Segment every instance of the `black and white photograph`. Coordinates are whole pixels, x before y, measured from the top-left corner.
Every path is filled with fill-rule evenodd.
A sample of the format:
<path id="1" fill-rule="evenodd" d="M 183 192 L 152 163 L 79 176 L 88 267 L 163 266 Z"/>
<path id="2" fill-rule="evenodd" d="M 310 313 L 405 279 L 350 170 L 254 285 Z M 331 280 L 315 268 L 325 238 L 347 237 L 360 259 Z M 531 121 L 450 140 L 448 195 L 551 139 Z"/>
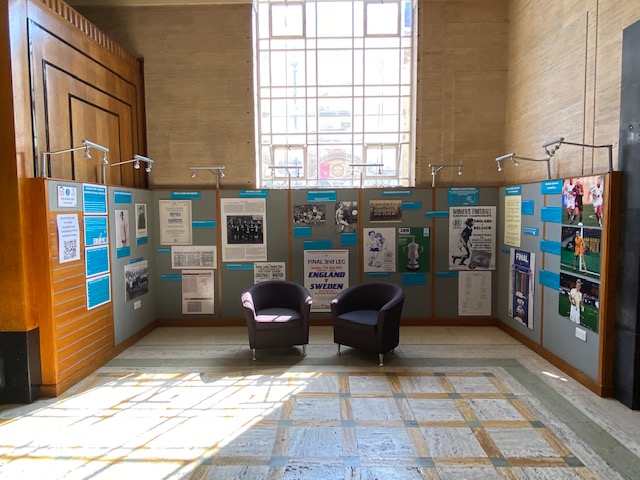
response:
<path id="1" fill-rule="evenodd" d="M 232 245 L 259 244 L 263 244 L 263 224 L 264 220 L 262 215 L 229 215 L 227 218 L 227 244 Z"/>
<path id="2" fill-rule="evenodd" d="M 147 204 L 141 204 L 135 203 L 136 221 L 136 238 L 141 238 L 147 236 Z"/>
<path id="3" fill-rule="evenodd" d="M 246 261 L 248 262 L 267 261 L 267 225 L 266 198 L 221 198 L 220 203 L 222 236 L 222 262 Z"/>
<path id="4" fill-rule="evenodd" d="M 369 220 L 372 222 L 402 222 L 402 200 L 370 200 L 369 205 Z"/>
<path id="5" fill-rule="evenodd" d="M 149 292 L 148 275 L 148 260 L 144 260 L 134 263 L 125 265 L 124 268 L 125 292 L 125 300 L 126 302 L 139 297 Z"/>
<path id="6" fill-rule="evenodd" d="M 449 270 L 495 270 L 496 206 L 476 207 L 449 207 Z"/>
<path id="7" fill-rule="evenodd" d="M 326 205 L 322 204 L 317 204 L 310 203 L 306 204 L 294 204 L 293 211 L 293 222 L 295 226 L 324 225 L 326 222 Z"/>
<path id="8" fill-rule="evenodd" d="M 116 224 L 116 248 L 122 248 L 130 246 L 130 239 L 129 216 L 129 210 L 115 210 Z"/>
<path id="9" fill-rule="evenodd" d="M 337 233 L 349 233 L 356 232 L 358 228 L 358 201 L 337 201 L 335 209 L 335 224 Z"/>

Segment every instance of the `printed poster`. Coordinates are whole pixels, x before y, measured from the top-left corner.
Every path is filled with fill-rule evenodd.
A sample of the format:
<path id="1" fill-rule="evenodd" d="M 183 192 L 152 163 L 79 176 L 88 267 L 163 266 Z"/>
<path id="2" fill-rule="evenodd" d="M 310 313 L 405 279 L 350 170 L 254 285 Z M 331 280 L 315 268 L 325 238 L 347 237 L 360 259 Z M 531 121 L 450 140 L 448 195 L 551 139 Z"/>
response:
<path id="1" fill-rule="evenodd" d="M 159 200 L 160 239 L 161 245 L 192 245 L 192 205 L 191 200 Z"/>
<path id="2" fill-rule="evenodd" d="M 58 214 L 56 218 L 58 237 L 58 260 L 60 264 L 75 261 L 80 259 L 80 236 L 78 214 Z"/>
<path id="3" fill-rule="evenodd" d="M 479 206 L 477 207 L 450 207 L 449 214 L 449 270 L 495 270 L 496 219 L 496 206 Z"/>
<path id="4" fill-rule="evenodd" d="M 458 281 L 458 315 L 463 316 L 491 316 L 491 279 L 492 273 L 488 271 L 460 271 Z"/>
<path id="5" fill-rule="evenodd" d="M 259 283 L 264 281 L 277 280 L 286 280 L 286 262 L 254 262 L 254 283 Z"/>
<path id="6" fill-rule="evenodd" d="M 520 247 L 521 243 L 521 195 L 507 195 L 504 197 L 505 201 L 505 213 L 504 236 L 504 244 L 515 247 Z"/>
<path id="7" fill-rule="evenodd" d="M 331 302 L 335 296 L 344 290 L 349 287 L 349 273 L 348 250 L 304 250 L 304 286 L 310 292 L 313 302 L 310 310 L 320 312 L 329 312 Z"/>
<path id="8" fill-rule="evenodd" d="M 214 314 L 214 270 L 183 270 L 182 275 L 182 314 Z"/>
<path id="9" fill-rule="evenodd" d="M 509 300 L 508 311 L 510 316 L 533 331 L 534 314 L 533 310 L 534 306 L 535 264 L 535 254 L 521 250 L 512 248 L 510 252 Z"/>
<path id="10" fill-rule="evenodd" d="M 397 272 L 430 272 L 430 229 L 427 227 L 399 227 L 397 230 Z"/>
<path id="11" fill-rule="evenodd" d="M 266 199 L 262 198 L 220 198 L 222 225 L 222 258 L 223 262 L 267 261 Z"/>
<path id="12" fill-rule="evenodd" d="M 396 272 L 396 247 L 395 228 L 365 228 L 363 230 L 364 268 L 364 272 Z"/>

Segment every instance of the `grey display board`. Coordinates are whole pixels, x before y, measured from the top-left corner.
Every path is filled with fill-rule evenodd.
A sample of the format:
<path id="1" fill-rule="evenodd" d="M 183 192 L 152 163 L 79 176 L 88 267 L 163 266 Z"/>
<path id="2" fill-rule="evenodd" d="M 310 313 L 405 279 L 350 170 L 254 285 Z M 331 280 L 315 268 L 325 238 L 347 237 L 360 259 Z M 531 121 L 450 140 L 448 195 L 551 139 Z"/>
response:
<path id="1" fill-rule="evenodd" d="M 152 191 L 110 186 L 108 190 L 109 208 L 109 238 L 111 269 L 112 303 L 113 307 L 115 344 L 118 344 L 132 336 L 154 321 L 159 313 L 156 308 L 159 291 L 159 283 L 155 275 L 157 260 L 153 241 L 157 227 L 154 201 Z M 129 220 L 128 227 L 128 249 L 119 249 L 116 243 L 118 223 L 115 211 L 127 211 Z M 136 238 L 136 229 L 138 214 L 135 204 L 146 205 L 146 223 L 147 237 Z M 127 293 L 125 269 L 130 273 L 135 272 L 136 284 L 133 289 L 131 282 Z M 144 293 L 144 274 L 140 266 L 147 261 L 147 293 Z"/>
<path id="2" fill-rule="evenodd" d="M 497 316 L 505 323 L 536 343 L 540 344 L 542 328 L 541 320 L 542 304 L 542 287 L 539 283 L 539 272 L 543 259 L 540 249 L 540 241 L 543 237 L 543 223 L 540 216 L 541 208 L 544 204 L 544 197 L 541 193 L 541 187 L 539 183 L 521 185 L 521 198 L 533 207 L 533 215 L 521 215 L 521 243 L 519 247 L 514 247 L 504 244 L 505 204 L 505 188 L 500 188 L 500 207 L 498 213 L 498 228 L 499 262 L 497 272 L 498 276 L 497 305 Z M 509 302 L 513 299 L 509 290 L 510 268 L 510 248 L 516 248 L 535 254 L 535 270 L 536 280 L 534 288 L 533 330 L 508 315 Z M 529 233 L 537 233 L 537 235 L 524 234 L 525 227 Z"/>
<path id="3" fill-rule="evenodd" d="M 267 190 L 266 211 L 267 253 L 269 262 L 287 262 L 290 243 L 290 239 L 288 227 L 289 209 L 288 190 Z M 253 262 L 224 262 L 219 265 L 221 280 L 221 317 L 225 319 L 236 319 L 244 317 L 241 302 L 241 295 L 243 290 L 254 283 Z M 219 191 L 220 198 L 242 198 L 246 191 L 227 190 Z M 220 218 L 220 223 L 224 220 Z"/>
<path id="4" fill-rule="evenodd" d="M 171 245 L 162 245 L 160 239 L 159 213 L 158 206 L 160 200 L 187 200 L 191 201 L 192 231 L 192 246 L 205 246 L 217 245 L 217 231 L 219 227 L 217 222 L 216 199 L 217 192 L 213 190 L 157 190 L 153 192 L 154 213 L 154 222 L 158 225 L 154 232 L 154 238 L 156 269 L 155 277 L 157 282 L 156 309 L 158 319 L 210 319 L 217 316 L 219 311 L 218 298 L 218 291 L 220 287 L 217 272 L 214 270 L 214 314 L 182 314 L 182 270 L 172 268 L 171 255 Z"/>
<path id="5" fill-rule="evenodd" d="M 458 318 L 458 277 L 455 272 L 449 272 L 449 192 L 447 188 L 437 188 L 436 193 L 436 200 L 433 210 L 437 212 L 442 212 L 442 216 L 437 216 L 433 218 L 436 234 L 434 239 L 435 247 L 435 296 L 438 300 L 435 305 L 435 318 Z M 478 206 L 499 206 L 499 195 L 498 188 L 488 187 L 478 189 Z M 498 286 L 498 270 L 492 272 L 492 314 L 496 313 L 496 290 Z M 496 239 L 496 254 L 499 244 Z M 472 320 L 477 317 L 464 317 Z M 500 256 L 496 261 L 500 262 Z"/>
<path id="6" fill-rule="evenodd" d="M 432 209 L 432 191 L 427 189 L 367 189 L 362 191 L 363 204 L 362 213 L 362 227 L 359 234 L 363 237 L 363 229 L 392 228 L 397 238 L 399 228 L 413 228 L 420 229 L 429 228 L 429 238 L 430 252 L 418 252 L 417 263 L 429 264 L 429 272 L 412 271 L 396 261 L 396 271 L 388 273 L 368 272 L 363 274 L 363 282 L 386 281 L 402 285 L 405 291 L 405 300 L 402 317 L 409 319 L 424 319 L 431 316 L 431 281 L 433 269 L 432 260 L 432 252 L 434 248 L 432 222 L 425 217 L 425 212 Z M 386 219 L 375 211 L 375 204 L 384 205 L 384 201 L 391 202 L 400 202 L 401 208 L 401 221 L 393 217 Z M 360 248 L 363 253 L 367 239 L 361 238 Z M 398 255 L 398 244 L 396 244 L 396 255 Z"/>

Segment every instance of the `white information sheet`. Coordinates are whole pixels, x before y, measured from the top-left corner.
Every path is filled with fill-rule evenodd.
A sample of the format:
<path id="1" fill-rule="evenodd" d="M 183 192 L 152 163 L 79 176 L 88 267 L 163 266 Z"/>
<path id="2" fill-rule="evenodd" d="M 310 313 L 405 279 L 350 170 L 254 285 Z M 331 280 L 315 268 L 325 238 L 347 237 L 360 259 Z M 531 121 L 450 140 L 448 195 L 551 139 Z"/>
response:
<path id="1" fill-rule="evenodd" d="M 191 200 L 159 200 L 160 239 L 161 245 L 192 245 L 192 222 L 191 218 L 192 208 Z"/>
<path id="2" fill-rule="evenodd" d="M 56 219 L 58 236 L 58 257 L 59 263 L 65 263 L 75 261 L 80 259 L 80 236 L 78 214 L 58 214 Z"/>
<path id="3" fill-rule="evenodd" d="M 266 201 L 262 198 L 258 199 L 234 198 L 220 198 L 222 223 L 222 258 L 223 262 L 267 261 Z"/>
<path id="4" fill-rule="evenodd" d="M 364 272 L 396 272 L 396 243 L 395 228 L 365 228 L 363 231 L 364 267 Z"/>
<path id="5" fill-rule="evenodd" d="M 171 246 L 171 253 L 172 269 L 184 269 L 188 268 L 195 269 L 213 269 L 217 268 L 217 250 L 216 246 Z"/>
<path id="6" fill-rule="evenodd" d="M 520 247 L 521 241 L 521 195 L 505 195 L 505 213 L 504 236 L 504 244 L 515 247 Z"/>
<path id="7" fill-rule="evenodd" d="M 285 262 L 254 262 L 254 283 L 272 280 L 286 280 L 286 266 Z"/>
<path id="8" fill-rule="evenodd" d="M 182 314 L 214 314 L 214 270 L 182 270 Z"/>
<path id="9" fill-rule="evenodd" d="M 313 301 L 311 311 L 326 312 L 330 311 L 330 303 L 337 294 L 349 287 L 349 271 L 348 250 L 304 250 L 304 285 L 311 295 Z"/>
<path id="10" fill-rule="evenodd" d="M 488 271 L 462 271 L 459 273 L 458 290 L 458 315 L 463 316 L 491 316 L 491 280 L 492 272 Z"/>
<path id="11" fill-rule="evenodd" d="M 57 193 L 58 207 L 70 207 L 72 208 L 77 206 L 77 187 L 73 186 L 63 185 L 59 185 L 57 189 Z"/>

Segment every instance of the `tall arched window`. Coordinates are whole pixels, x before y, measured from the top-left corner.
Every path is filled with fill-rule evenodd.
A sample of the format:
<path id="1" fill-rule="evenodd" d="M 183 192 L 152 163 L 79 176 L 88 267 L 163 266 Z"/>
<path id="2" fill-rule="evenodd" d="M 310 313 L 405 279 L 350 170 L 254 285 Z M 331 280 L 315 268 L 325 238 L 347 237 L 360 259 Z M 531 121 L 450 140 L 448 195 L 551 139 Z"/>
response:
<path id="1" fill-rule="evenodd" d="M 314 188 L 414 186 L 415 142 L 415 77 L 417 0 L 254 0 L 257 158 L 258 188 L 276 188 L 281 187 Z"/>

